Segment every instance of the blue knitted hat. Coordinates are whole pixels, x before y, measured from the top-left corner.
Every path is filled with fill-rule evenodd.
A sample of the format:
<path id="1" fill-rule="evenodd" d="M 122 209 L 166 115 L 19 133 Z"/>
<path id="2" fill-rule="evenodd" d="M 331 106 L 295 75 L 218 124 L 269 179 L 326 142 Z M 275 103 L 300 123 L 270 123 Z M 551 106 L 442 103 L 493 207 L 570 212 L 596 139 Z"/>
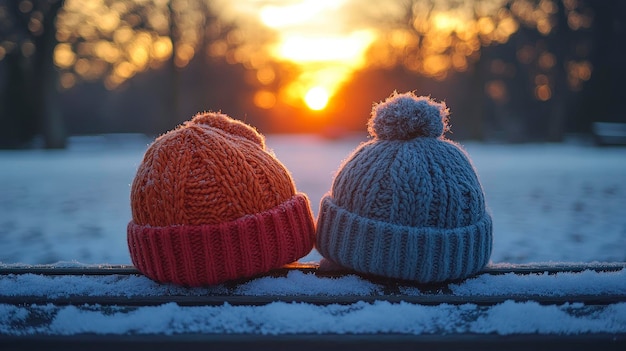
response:
<path id="1" fill-rule="evenodd" d="M 427 283 L 465 278 L 481 270 L 489 260 L 492 244 L 492 218 L 486 210 L 483 190 L 468 155 L 458 144 L 444 138 L 443 134 L 447 129 L 448 110 L 444 103 L 438 103 L 426 97 L 418 97 L 411 93 L 400 94 L 395 93 L 384 102 L 374 105 L 367 129 L 373 139 L 360 145 L 344 162 L 334 179 L 331 191 L 322 198 L 317 227 L 317 249 L 326 258 L 338 264 L 360 272 Z"/>

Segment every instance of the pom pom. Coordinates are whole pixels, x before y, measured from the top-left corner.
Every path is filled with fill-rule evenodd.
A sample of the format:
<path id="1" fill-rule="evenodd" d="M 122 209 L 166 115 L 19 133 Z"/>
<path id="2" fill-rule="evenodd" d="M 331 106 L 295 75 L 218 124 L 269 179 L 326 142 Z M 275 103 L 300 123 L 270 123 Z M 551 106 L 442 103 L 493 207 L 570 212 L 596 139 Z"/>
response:
<path id="1" fill-rule="evenodd" d="M 203 125 L 215 128 L 220 129 L 232 135 L 242 137 L 255 143 L 264 148 L 265 145 L 263 136 L 257 132 L 254 128 L 238 120 L 236 120 L 222 113 L 208 112 L 197 114 L 189 123 Z"/>
<path id="2" fill-rule="evenodd" d="M 395 92 L 383 102 L 374 105 L 371 118 L 368 122 L 368 130 L 371 135 L 380 139 L 391 140 L 408 140 L 417 137 L 425 137 L 440 138 L 448 129 L 447 123 L 449 112 L 445 104 L 436 102 L 430 98 L 422 96 L 418 97 L 411 92 L 400 94 Z"/>

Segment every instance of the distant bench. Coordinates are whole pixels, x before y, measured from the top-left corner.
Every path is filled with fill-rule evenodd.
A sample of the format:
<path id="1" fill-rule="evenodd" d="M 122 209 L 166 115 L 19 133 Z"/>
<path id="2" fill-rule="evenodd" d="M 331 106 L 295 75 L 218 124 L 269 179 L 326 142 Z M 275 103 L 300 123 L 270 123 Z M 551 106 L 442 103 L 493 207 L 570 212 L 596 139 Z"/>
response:
<path id="1" fill-rule="evenodd" d="M 596 144 L 601 145 L 626 145 L 626 123 L 610 122 L 595 122 L 592 126 L 593 133 Z"/>
<path id="2" fill-rule="evenodd" d="M 510 301 L 521 303 L 530 302 L 543 306 L 571 306 L 571 314 L 589 314 L 626 303 L 626 271 L 626 263 L 490 265 L 475 277 L 462 282 L 423 284 L 360 274 L 342 269 L 325 270 L 314 264 L 295 263 L 273 271 L 261 277 L 230 282 L 216 287 L 190 289 L 153 283 L 139 273 L 134 267 L 125 265 L 75 266 L 38 266 L 0 265 L 0 311 L 16 314 L 0 323 L 0 350 L 44 349 L 49 350 L 87 349 L 92 350 L 136 350 L 143 347 L 155 350 L 178 348 L 182 350 L 235 349 L 273 350 L 280 349 L 313 350 L 365 350 L 452 349 L 503 350 L 529 349 L 538 350 L 626 350 L 626 327 L 617 331 L 597 331 L 574 333 L 549 332 L 500 334 L 463 331 L 463 323 L 475 323 L 489 308 Z M 366 303 L 387 302 L 393 304 L 403 303 L 426 306 L 463 306 L 469 304 L 479 306 L 474 316 L 470 314 L 467 321 L 448 321 L 460 324 L 461 332 L 449 329 L 445 320 L 433 321 L 441 324 L 443 331 L 419 334 L 401 333 L 359 333 L 337 334 L 330 332 L 315 334 L 304 332 L 274 335 L 259 333 L 207 333 L 190 330 L 176 330 L 172 336 L 165 333 L 130 333 L 103 335 L 88 332 L 67 334 L 46 331 L 53 324 L 56 314 L 68 306 L 106 313 L 131 313 L 145 306 L 159 306 L 172 303 L 181 306 L 262 306 L 277 302 L 311 304 L 317 306 L 357 304 L 361 301 Z M 339 292 L 296 292 L 286 293 L 278 286 L 275 293 L 271 285 L 294 284 L 304 280 L 308 284 L 335 282 L 338 286 L 353 278 L 375 287 L 373 291 Z M 240 292 L 262 278 L 288 278 L 269 282 L 268 292 L 250 294 Z M 28 314 L 29 318 L 20 318 L 17 314 Z M 511 314 L 510 319 L 521 318 Z M 33 328 L 45 332 L 32 332 Z"/>

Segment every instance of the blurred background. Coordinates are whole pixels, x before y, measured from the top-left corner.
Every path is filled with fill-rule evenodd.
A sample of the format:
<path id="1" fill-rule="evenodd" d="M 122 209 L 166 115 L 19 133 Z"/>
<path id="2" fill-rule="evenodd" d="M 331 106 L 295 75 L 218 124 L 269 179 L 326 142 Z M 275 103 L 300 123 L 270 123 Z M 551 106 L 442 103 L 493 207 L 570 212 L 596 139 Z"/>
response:
<path id="1" fill-rule="evenodd" d="M 626 122 L 624 91 L 622 84 L 626 79 L 626 3 L 618 0 L 399 0 L 381 1 L 349 0 L 0 0 L 0 148 L 64 148 L 68 136 L 107 133 L 139 133 L 156 136 L 203 110 L 219 110 L 254 125 L 263 133 L 319 133 L 333 138 L 353 131 L 363 132 L 373 102 L 385 99 L 393 90 L 412 91 L 445 101 L 451 109 L 453 139 L 509 142 L 562 141 L 568 135 L 592 135 L 594 122 Z"/>
<path id="2" fill-rule="evenodd" d="M 309 193 L 315 213 L 321 196 L 330 188 L 333 172 L 354 147 L 367 138 L 366 125 L 373 103 L 386 99 L 393 91 L 410 91 L 445 101 L 451 111 L 451 132 L 446 136 L 466 145 L 482 178 L 497 230 L 493 257 L 495 261 L 524 262 L 536 260 L 626 260 L 626 216 L 617 212 L 626 206 L 626 149 L 615 145 L 626 144 L 626 1 L 616 0 L 153 0 L 0 0 L 0 240 L 0 262 L 52 263 L 61 260 L 128 263 L 124 228 L 130 218 L 128 189 L 146 146 L 155 137 L 205 110 L 220 111 L 251 124 L 268 137 L 268 145 L 289 168 L 300 190 Z"/>

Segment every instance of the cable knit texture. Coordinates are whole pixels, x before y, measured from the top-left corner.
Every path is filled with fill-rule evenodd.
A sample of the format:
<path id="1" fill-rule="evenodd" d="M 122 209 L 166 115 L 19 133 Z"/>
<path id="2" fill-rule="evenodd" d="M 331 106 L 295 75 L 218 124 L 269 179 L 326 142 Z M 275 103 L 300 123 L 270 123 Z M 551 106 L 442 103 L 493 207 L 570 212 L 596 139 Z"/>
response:
<path id="1" fill-rule="evenodd" d="M 448 110 L 444 103 L 438 103 L 426 97 L 417 97 L 412 93 L 394 94 L 385 101 L 374 106 L 368 128 L 373 139 L 360 145 L 341 166 L 333 182 L 331 192 L 322 198 L 317 226 L 317 248 L 323 256 L 339 264 L 361 272 L 422 282 L 435 282 L 465 278 L 479 271 L 488 263 L 492 245 L 492 219 L 486 209 L 483 190 L 467 153 L 457 144 L 442 137 L 447 128 Z"/>
<path id="2" fill-rule="evenodd" d="M 211 285 L 234 279 L 260 274 L 294 261 L 309 253 L 314 244 L 314 223 L 308 199 L 303 193 L 297 193 L 291 176 L 282 164 L 266 150 L 263 136 L 251 127 L 220 113 L 204 113 L 156 139 L 149 147 L 133 181 L 131 192 L 132 220 L 127 227 L 129 251 L 134 265 L 147 276 L 159 282 L 170 282 L 187 286 Z"/>

